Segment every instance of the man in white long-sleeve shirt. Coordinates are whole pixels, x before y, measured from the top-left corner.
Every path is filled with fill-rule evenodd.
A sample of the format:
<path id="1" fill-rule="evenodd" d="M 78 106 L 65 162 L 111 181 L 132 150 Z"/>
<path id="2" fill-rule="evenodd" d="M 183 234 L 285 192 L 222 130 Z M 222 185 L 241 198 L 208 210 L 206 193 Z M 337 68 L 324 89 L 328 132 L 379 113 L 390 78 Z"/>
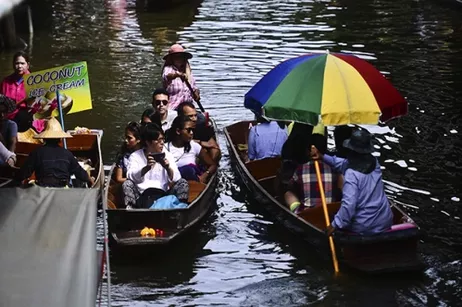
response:
<path id="1" fill-rule="evenodd" d="M 186 202 L 189 194 L 189 186 L 186 180 L 181 177 L 180 173 L 173 157 L 163 146 L 165 141 L 163 133 L 154 124 L 147 124 L 142 133 L 141 137 L 144 147 L 130 155 L 127 171 L 127 178 L 135 184 L 136 189 L 133 193 L 133 206 L 141 208 L 149 208 L 156 199 L 169 194 L 174 195 L 182 202 Z"/>

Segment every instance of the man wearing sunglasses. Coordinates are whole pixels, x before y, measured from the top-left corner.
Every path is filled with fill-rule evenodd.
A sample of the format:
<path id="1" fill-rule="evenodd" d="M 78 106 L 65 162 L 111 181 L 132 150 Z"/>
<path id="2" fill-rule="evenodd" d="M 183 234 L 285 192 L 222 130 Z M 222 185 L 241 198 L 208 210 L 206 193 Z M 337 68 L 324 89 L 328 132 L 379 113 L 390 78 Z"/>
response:
<path id="1" fill-rule="evenodd" d="M 169 94 L 165 89 L 161 88 L 157 88 L 153 93 L 152 100 L 152 106 L 160 116 L 163 131 L 165 132 L 170 128 L 173 121 L 177 115 L 176 112 L 170 111 L 170 113 L 168 109 L 169 99 Z"/>

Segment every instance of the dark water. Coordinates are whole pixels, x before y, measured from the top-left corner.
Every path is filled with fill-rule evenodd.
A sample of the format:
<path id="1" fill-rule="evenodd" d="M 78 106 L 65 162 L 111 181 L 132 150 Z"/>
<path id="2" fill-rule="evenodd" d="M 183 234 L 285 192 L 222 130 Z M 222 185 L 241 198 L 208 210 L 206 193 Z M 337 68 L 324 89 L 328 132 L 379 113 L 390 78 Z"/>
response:
<path id="1" fill-rule="evenodd" d="M 265 73 L 281 60 L 311 51 L 333 50 L 352 53 L 369 60 L 388 76 L 410 102 L 409 115 L 372 131 L 379 135 L 381 145 L 378 151 L 384 170 L 388 194 L 408 212 L 423 229 L 422 256 L 429 268 L 420 276 L 398 276 L 367 278 L 347 274 L 333 279 L 329 260 L 312 252 L 308 246 L 262 215 L 245 192 L 236 183 L 230 164 L 222 133 L 218 137 L 224 151 L 216 210 L 189 243 L 170 255 L 146 265 L 119 265 L 112 268 L 114 306 L 181 306 L 204 305 L 261 306 L 297 306 L 311 304 L 321 306 L 455 306 L 460 304 L 462 234 L 461 215 L 462 144 L 460 139 L 462 107 L 462 11 L 437 1 L 345 0 L 318 1 L 296 0 L 203 0 L 164 13 L 146 12 L 131 1 L 48 1 L 35 8 L 36 32 L 31 46 L 33 70 L 84 60 L 88 61 L 94 106 L 92 111 L 71 115 L 66 118 L 68 128 L 78 125 L 104 129 L 103 151 L 106 164 L 110 164 L 120 141 L 123 127 L 130 120 L 137 119 L 150 100 L 150 93 L 160 82 L 160 68 L 165 50 L 176 41 L 183 43 L 194 55 L 192 66 L 202 92 L 204 106 L 215 117 L 220 128 L 239 120 L 253 117 L 242 106 L 244 93 Z M 8 73 L 11 54 L 1 54 L 1 76 Z"/>

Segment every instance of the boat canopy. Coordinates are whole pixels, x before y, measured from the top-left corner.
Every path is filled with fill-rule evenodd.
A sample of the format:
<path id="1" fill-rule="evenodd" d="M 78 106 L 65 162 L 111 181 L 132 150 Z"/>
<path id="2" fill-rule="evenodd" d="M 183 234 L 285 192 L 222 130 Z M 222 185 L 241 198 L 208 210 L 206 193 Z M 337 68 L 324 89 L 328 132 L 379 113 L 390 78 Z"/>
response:
<path id="1" fill-rule="evenodd" d="M 96 225 L 97 189 L 55 189 L 35 186 L 27 189 L 13 188 L 0 188 L 0 242 L 2 250 L 0 254 L 0 288 L 1 306 L 43 306 L 54 307 L 71 306 L 94 307 L 98 282 L 96 242 Z"/>

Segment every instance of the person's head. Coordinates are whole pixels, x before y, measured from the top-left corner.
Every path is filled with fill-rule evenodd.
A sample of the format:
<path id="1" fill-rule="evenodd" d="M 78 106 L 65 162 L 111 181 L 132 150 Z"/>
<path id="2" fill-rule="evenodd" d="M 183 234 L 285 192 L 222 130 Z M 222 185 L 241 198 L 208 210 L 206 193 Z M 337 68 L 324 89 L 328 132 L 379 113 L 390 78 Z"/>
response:
<path id="1" fill-rule="evenodd" d="M 141 134 L 142 145 L 147 151 L 151 153 L 162 152 L 165 140 L 163 131 L 156 125 L 152 123 L 146 123 L 143 128 Z"/>
<path id="2" fill-rule="evenodd" d="M 336 151 L 336 155 L 340 157 L 346 158 L 347 155 L 349 150 L 343 146 L 343 142 L 350 137 L 354 129 L 353 127 L 346 125 L 342 125 L 344 126 L 339 126 L 335 127 L 334 132 L 334 139 Z"/>
<path id="3" fill-rule="evenodd" d="M 20 52 L 15 53 L 13 57 L 13 67 L 15 74 L 21 76 L 28 72 L 30 64 L 28 55 L 24 52 L 22 51 L 18 51 Z"/>
<path id="4" fill-rule="evenodd" d="M 166 65 L 174 65 L 177 69 L 182 70 L 186 67 L 187 61 L 187 60 L 192 58 L 192 54 L 188 52 L 186 52 L 184 48 L 179 44 L 175 44 L 170 47 L 170 48 L 167 55 L 163 56 L 166 63 Z"/>
<path id="5" fill-rule="evenodd" d="M 350 150 L 348 156 L 368 155 L 374 152 L 374 140 L 373 136 L 370 132 L 365 129 L 355 129 L 352 133 L 349 139 L 346 139 L 343 143 L 343 147 L 344 147 Z"/>
<path id="6" fill-rule="evenodd" d="M 167 108 L 169 101 L 169 95 L 167 91 L 163 88 L 158 88 L 153 92 L 152 99 L 152 107 L 162 116 L 167 113 Z"/>
<path id="7" fill-rule="evenodd" d="M 160 114 L 156 112 L 156 110 L 152 108 L 149 108 L 145 110 L 144 111 L 142 114 L 140 123 L 143 125 L 147 123 L 152 123 L 156 125 L 161 129 L 161 119 Z"/>
<path id="8" fill-rule="evenodd" d="M 322 154 L 325 154 L 327 151 L 327 138 L 326 136 L 321 134 L 316 133 L 311 136 L 311 145 L 312 145 L 316 147 Z M 309 157 L 310 153 L 311 146 L 308 149 L 308 155 Z"/>
<path id="9" fill-rule="evenodd" d="M 194 124 L 193 122 L 189 117 L 185 116 L 177 116 L 174 120 L 170 129 L 169 130 L 169 140 L 172 141 L 179 140 L 184 144 L 189 144 L 193 137 Z"/>
<path id="10" fill-rule="evenodd" d="M 149 108 L 144 110 L 141 116 L 141 121 L 140 119 L 141 124 L 147 123 L 151 123 L 152 122 L 151 117 L 155 113 L 155 109 L 153 108 Z"/>
<path id="11" fill-rule="evenodd" d="M 191 102 L 184 102 L 180 104 L 177 109 L 178 113 L 178 116 L 184 116 L 189 117 L 194 124 L 194 128 L 195 127 L 197 120 L 197 112 L 193 103 Z"/>
<path id="12" fill-rule="evenodd" d="M 302 164 L 308 161 L 306 150 L 306 146 L 312 143 L 311 142 L 313 126 L 299 123 L 295 123 L 290 134 L 287 139 L 282 148 L 281 154 L 282 160 L 290 160 L 294 161 L 299 164 Z"/>
<path id="13" fill-rule="evenodd" d="M 135 150 L 140 147 L 141 138 L 140 131 L 140 124 L 136 122 L 129 122 L 125 129 L 125 148 L 131 151 Z"/>

